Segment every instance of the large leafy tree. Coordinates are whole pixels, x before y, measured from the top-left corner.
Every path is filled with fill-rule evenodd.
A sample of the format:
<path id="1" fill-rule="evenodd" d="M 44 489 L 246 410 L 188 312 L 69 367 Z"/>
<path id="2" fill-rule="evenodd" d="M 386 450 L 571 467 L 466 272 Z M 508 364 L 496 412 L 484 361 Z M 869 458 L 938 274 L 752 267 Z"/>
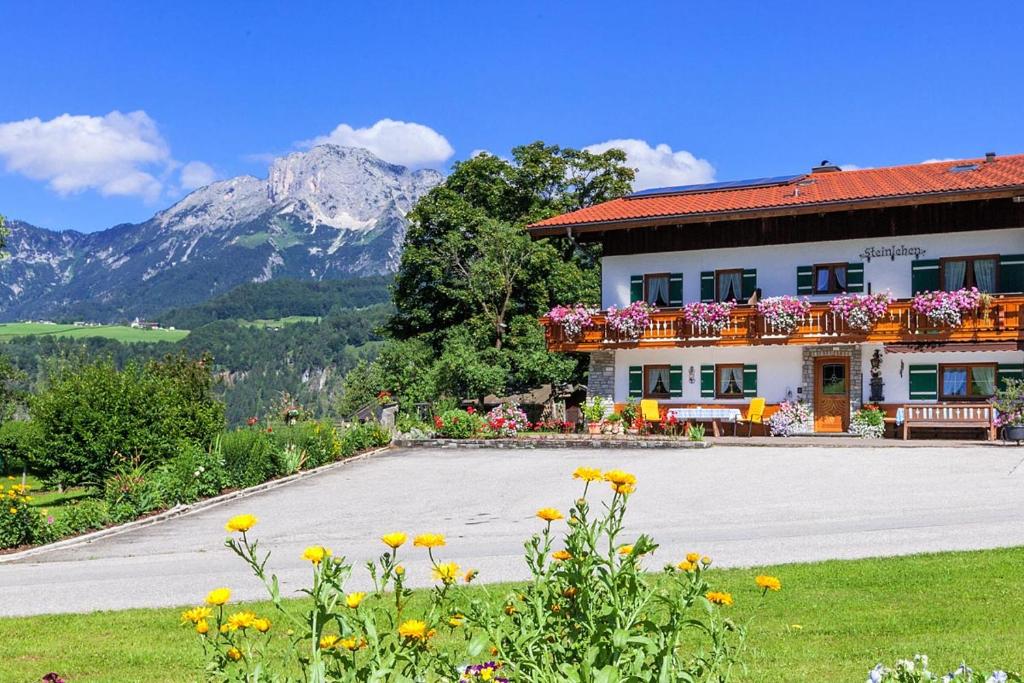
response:
<path id="1" fill-rule="evenodd" d="M 597 247 L 579 245 L 569 237 L 533 240 L 524 229 L 528 223 L 618 197 L 629 191 L 635 171 L 625 166 L 625 154 L 617 149 L 598 154 L 536 142 L 513 149 L 511 160 L 485 154 L 457 163 L 446 181 L 423 197 L 410 215 L 411 221 L 394 287 L 395 312 L 386 327 L 393 340 L 416 340 L 433 350 L 435 390 L 460 397 L 478 398 L 486 394 L 519 391 L 548 382 L 566 381 L 582 371 L 578 359 L 547 353 L 537 318 L 556 303 L 598 302 L 600 294 Z M 382 388 L 394 390 L 386 373 L 376 377 Z"/>

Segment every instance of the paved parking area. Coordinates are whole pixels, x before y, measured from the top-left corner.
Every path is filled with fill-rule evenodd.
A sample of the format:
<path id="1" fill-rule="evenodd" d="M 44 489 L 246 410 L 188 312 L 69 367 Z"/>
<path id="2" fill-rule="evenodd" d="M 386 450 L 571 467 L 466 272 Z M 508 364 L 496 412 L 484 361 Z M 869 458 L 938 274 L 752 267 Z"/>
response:
<path id="1" fill-rule="evenodd" d="M 377 538 L 386 531 L 441 532 L 449 538 L 440 556 L 480 570 L 482 581 L 523 579 L 522 542 L 541 524 L 532 515 L 539 506 L 567 507 L 581 489 L 569 476 L 577 465 L 628 469 L 640 478 L 628 520 L 631 531 L 651 533 L 660 544 L 653 567 L 693 550 L 711 555 L 721 567 L 1024 545 L 1024 449 L 979 444 L 969 447 L 886 448 L 766 447 L 719 446 L 706 450 L 395 450 L 268 492 L 89 544 L 47 553 L 19 562 L 0 564 L 0 615 L 82 611 L 195 603 L 212 587 L 230 586 L 239 598 L 263 598 L 262 588 L 223 544 L 226 518 L 247 511 L 261 518 L 254 534 L 273 555 L 269 564 L 281 577 L 286 594 L 308 581 L 309 566 L 298 558 L 306 545 L 323 544 L 357 562 L 351 587 L 366 586 L 364 563 L 384 549 Z M 421 550 L 404 547 L 409 578 L 421 586 L 429 583 L 428 565 Z"/>

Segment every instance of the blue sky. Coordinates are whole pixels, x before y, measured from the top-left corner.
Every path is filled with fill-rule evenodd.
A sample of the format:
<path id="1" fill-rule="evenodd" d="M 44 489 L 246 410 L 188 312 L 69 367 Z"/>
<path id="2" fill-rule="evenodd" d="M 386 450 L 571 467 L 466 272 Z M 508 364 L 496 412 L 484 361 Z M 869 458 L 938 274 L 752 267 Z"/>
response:
<path id="1" fill-rule="evenodd" d="M 482 148 L 502 155 L 517 144 L 538 140 L 579 147 L 628 138 L 645 183 L 734 179 L 803 171 L 822 159 L 864 167 L 982 154 L 1024 152 L 1021 28 L 1024 24 L 1024 2 L 910 2 L 500 3 L 478 2 L 393 3 L 253 2 L 101 3 L 0 1 L 0 213 L 47 227 L 89 231 L 145 219 L 209 178 L 266 173 L 268 155 L 286 153 L 336 131 L 334 141 L 369 141 L 394 160 L 441 168 Z M 383 119 L 419 124 L 412 126 L 375 124 Z"/>

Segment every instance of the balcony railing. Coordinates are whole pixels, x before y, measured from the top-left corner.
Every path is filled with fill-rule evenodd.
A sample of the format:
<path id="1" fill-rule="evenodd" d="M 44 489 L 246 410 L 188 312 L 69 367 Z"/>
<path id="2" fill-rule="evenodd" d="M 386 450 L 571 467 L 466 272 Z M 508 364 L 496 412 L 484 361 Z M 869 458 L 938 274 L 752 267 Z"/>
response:
<path id="1" fill-rule="evenodd" d="M 603 313 L 594 317 L 593 325 L 575 337 L 566 335 L 563 329 L 546 318 L 540 319 L 545 328 L 548 348 L 553 351 L 587 351 L 611 348 L 692 346 L 801 345 L 832 343 L 883 342 L 968 342 L 1024 340 L 1024 295 L 996 295 L 988 309 L 964 315 L 962 325 L 955 327 L 938 326 L 925 316 L 912 311 L 910 299 L 891 302 L 886 314 L 867 332 L 852 328 L 838 315 L 830 311 L 828 303 L 814 303 L 791 334 L 771 326 L 749 305 L 736 306 L 720 334 L 704 326 L 684 321 L 680 309 L 665 309 L 652 314 L 650 322 L 638 339 L 624 338 L 608 327 Z"/>

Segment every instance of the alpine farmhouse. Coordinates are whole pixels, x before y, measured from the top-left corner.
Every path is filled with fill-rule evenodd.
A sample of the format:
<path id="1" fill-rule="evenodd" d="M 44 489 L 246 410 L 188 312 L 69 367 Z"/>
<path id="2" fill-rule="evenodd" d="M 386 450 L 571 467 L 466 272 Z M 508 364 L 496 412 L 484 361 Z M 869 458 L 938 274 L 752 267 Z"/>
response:
<path id="1" fill-rule="evenodd" d="M 807 173 L 781 177 L 647 190 L 530 225 L 534 238 L 556 235 L 602 244 L 602 310 L 585 330 L 571 335 L 548 317 L 543 318 L 549 350 L 590 353 L 589 393 L 621 404 L 631 399 L 657 399 L 662 407 L 746 407 L 754 396 L 765 398 L 769 413 L 782 401 L 802 400 L 812 409 L 815 432 L 846 432 L 851 413 L 867 402 L 879 404 L 892 419 L 909 406 L 982 404 L 988 400 L 1004 377 L 1021 377 L 1024 360 L 1024 156 L 987 155 L 983 158 L 847 171 L 824 162 Z M 973 289 L 989 294 L 956 325 L 938 323 L 912 306 L 914 294 Z M 892 293 L 887 311 L 866 330 L 852 325 L 829 304 L 846 293 Z M 793 329 L 779 329 L 758 312 L 756 302 L 784 295 L 810 302 Z M 635 339 L 618 333 L 607 324 L 607 309 L 627 306 L 641 300 L 656 308 Z M 687 303 L 735 301 L 726 321 L 717 328 L 695 323 L 684 315 Z"/>

